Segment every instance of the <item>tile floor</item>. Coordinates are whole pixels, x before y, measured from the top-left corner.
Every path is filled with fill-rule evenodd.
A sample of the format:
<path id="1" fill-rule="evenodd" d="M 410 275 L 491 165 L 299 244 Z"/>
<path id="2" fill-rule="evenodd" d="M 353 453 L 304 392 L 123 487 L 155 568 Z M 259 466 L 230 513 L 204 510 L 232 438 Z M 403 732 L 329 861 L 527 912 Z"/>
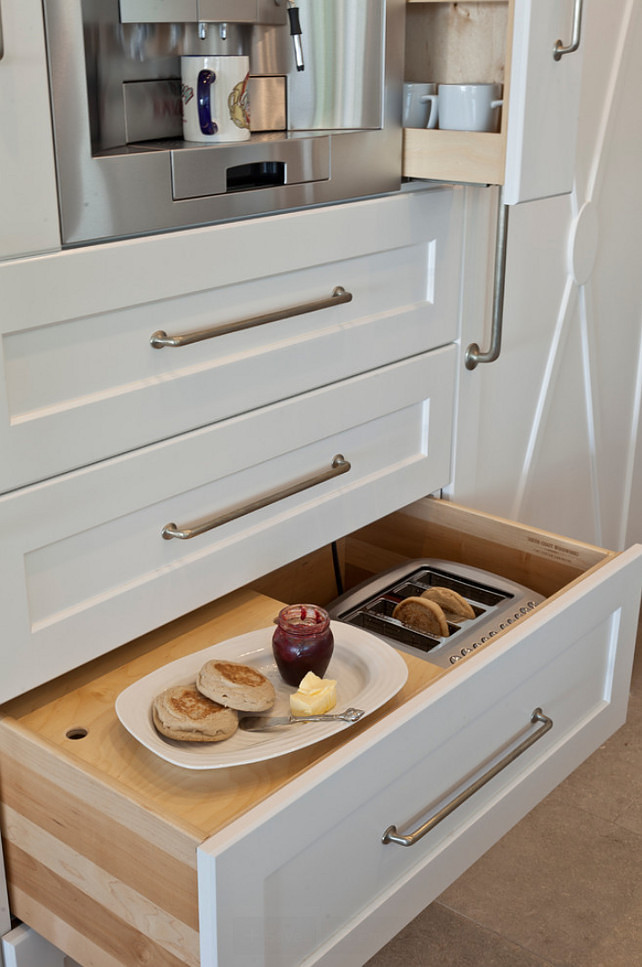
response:
<path id="1" fill-rule="evenodd" d="M 370 961 L 365 967 L 642 967 L 642 629 L 640 625 L 627 724 Z"/>

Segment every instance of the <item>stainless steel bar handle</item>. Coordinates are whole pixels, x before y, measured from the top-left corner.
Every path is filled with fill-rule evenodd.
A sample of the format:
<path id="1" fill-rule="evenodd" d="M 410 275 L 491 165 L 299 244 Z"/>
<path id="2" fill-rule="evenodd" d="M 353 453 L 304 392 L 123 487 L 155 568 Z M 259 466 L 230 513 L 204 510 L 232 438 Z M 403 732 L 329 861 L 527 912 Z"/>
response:
<path id="1" fill-rule="evenodd" d="M 508 222 L 508 216 L 509 206 L 503 203 L 504 192 L 503 187 L 499 189 L 498 203 L 495 256 L 493 303 L 493 309 L 490 345 L 488 351 L 482 352 L 478 344 L 474 342 L 468 346 L 465 355 L 465 365 L 468 370 L 472 370 L 480 363 L 491 363 L 499 358 L 502 340 L 506 267 Z"/>
<path id="2" fill-rule="evenodd" d="M 296 481 L 285 487 L 267 493 L 246 504 L 190 527 L 179 528 L 175 523 L 169 523 L 162 530 L 162 537 L 166 540 L 174 539 L 187 540 L 281 500 L 315 486 L 335 477 L 348 472 L 351 468 L 350 462 L 346 460 L 342 454 L 337 454 L 333 459 L 329 468 L 304 479 Z"/>
<path id="3" fill-rule="evenodd" d="M 0 61 L 4 55 L 4 44 L 2 24 L 2 19 L 1 6 L 0 9 Z"/>
<path id="4" fill-rule="evenodd" d="M 280 320 L 346 303 L 352 301 L 353 295 L 341 286 L 336 286 L 329 297 L 280 309 L 267 313 L 203 330 L 188 332 L 174 336 L 168 336 L 165 331 L 160 330 L 152 334 L 150 338 L 150 343 L 153 348 L 158 349 L 169 347 L 175 348 L 234 332 L 249 329 L 271 323 Z"/>
<path id="5" fill-rule="evenodd" d="M 575 0 L 573 17 L 572 38 L 570 45 L 565 46 L 559 38 L 556 42 L 553 49 L 553 56 L 556 61 L 559 61 L 563 55 L 573 53 L 579 49 L 581 37 L 581 30 L 583 7 L 583 0 Z"/>
<path id="6" fill-rule="evenodd" d="M 383 844 L 394 843 L 403 846 L 411 846 L 416 843 L 485 785 L 546 734 L 553 727 L 553 721 L 543 713 L 541 708 L 535 708 L 530 720 L 532 724 L 541 723 L 540 727 L 474 782 L 450 801 L 424 824 L 406 835 L 399 834 L 396 826 L 392 825 L 385 830 L 382 839 Z"/>

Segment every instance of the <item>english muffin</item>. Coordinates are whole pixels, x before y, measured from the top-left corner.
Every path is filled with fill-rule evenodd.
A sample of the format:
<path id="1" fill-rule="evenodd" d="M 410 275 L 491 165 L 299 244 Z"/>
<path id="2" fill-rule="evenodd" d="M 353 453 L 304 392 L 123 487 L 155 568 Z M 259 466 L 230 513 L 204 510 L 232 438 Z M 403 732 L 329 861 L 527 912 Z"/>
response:
<path id="1" fill-rule="evenodd" d="M 238 728 L 238 715 L 234 710 L 211 701 L 203 695 L 192 685 L 171 686 L 155 698 L 152 704 L 152 716 L 155 727 L 164 736 L 182 741 L 197 742 L 216 742 L 229 738 Z"/>
<path id="2" fill-rule="evenodd" d="M 274 703 L 276 695 L 274 687 L 267 677 L 253 667 L 243 664 L 222 660 L 213 659 L 204 664 L 197 675 L 196 686 L 203 695 L 215 702 L 239 711 L 260 712 L 270 709 Z"/>
<path id="3" fill-rule="evenodd" d="M 404 599 L 395 606 L 392 616 L 410 628 L 439 637 L 449 637 L 449 631 L 447 620 L 441 607 L 427 598 L 411 596 Z"/>
<path id="4" fill-rule="evenodd" d="M 466 599 L 462 597 L 459 593 L 451 589 L 443 587 L 432 587 L 422 593 L 421 597 L 436 603 L 441 607 L 447 618 L 456 622 L 475 618 L 475 611 Z"/>

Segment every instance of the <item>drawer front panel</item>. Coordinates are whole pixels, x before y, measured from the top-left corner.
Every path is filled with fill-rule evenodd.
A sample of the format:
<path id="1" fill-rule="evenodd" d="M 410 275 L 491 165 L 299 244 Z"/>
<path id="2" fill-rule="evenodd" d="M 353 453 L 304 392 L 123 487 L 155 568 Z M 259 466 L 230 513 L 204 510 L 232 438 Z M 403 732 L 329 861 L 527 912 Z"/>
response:
<path id="1" fill-rule="evenodd" d="M 280 270 L 265 278 L 262 260 L 247 258 L 246 279 L 228 283 L 225 271 L 208 271 L 197 291 L 159 299 L 156 286 L 149 285 L 146 300 L 108 310 L 96 300 L 94 311 L 73 316 L 60 280 L 48 310 L 29 299 L 8 313 L 2 341 L 3 376 L 6 386 L 6 415 L 0 410 L 0 441 L 5 457 L 0 475 L 0 490 L 4 491 L 158 441 L 442 345 L 456 338 L 459 251 L 457 222 L 449 193 L 435 193 L 432 214 L 423 231 L 405 229 L 406 244 L 393 247 L 382 237 L 367 244 L 356 232 L 353 258 L 338 260 L 332 253 L 336 246 L 328 244 L 324 262 L 291 271 L 290 247 L 306 247 L 305 234 L 293 230 L 291 239 L 275 232 L 270 244 L 283 249 Z M 195 332 L 212 335 L 184 345 L 156 348 L 150 343 L 156 332 L 178 341 Z M 42 266 L 35 264 L 28 283 L 36 288 L 44 284 Z M 212 267 L 219 267 L 224 235 L 217 245 L 211 244 Z M 338 287 L 349 292 L 352 300 L 343 302 L 332 295 Z M 184 272 L 180 259 L 170 271 Z"/>
<path id="2" fill-rule="evenodd" d="M 316 787 L 308 775 L 308 787 L 250 815 L 201 847 L 199 858 L 202 961 L 209 964 L 312 965 L 360 965 L 444 889 L 622 723 L 625 714 L 642 570 L 639 551 L 603 567 L 604 575 L 544 606 L 521 626 L 432 685 L 433 700 L 412 712 L 401 710 L 351 743 L 363 748 L 326 765 L 325 782 Z M 465 791 L 542 726 L 530 723 L 532 712 L 540 706 L 554 725 L 468 798 Z M 413 832 L 460 793 L 463 803 L 410 847 L 381 841 L 386 830 L 393 825 L 401 836 Z M 242 936 L 239 911 L 255 911 L 255 929 Z M 251 860 L 254 875 L 250 884 L 238 876 Z M 215 940 L 213 919 L 219 924 Z"/>
<path id="3" fill-rule="evenodd" d="M 0 498 L 0 518 L 5 552 L 0 566 L 6 647 L 2 701 L 195 608 L 446 483 L 449 479 L 456 349 L 450 346 L 88 468 Z M 163 539 L 163 529 L 170 523 L 180 530 L 224 514 L 230 520 L 191 539 Z M 327 471 L 338 453 L 351 463 L 350 471 L 275 500 L 281 490 L 309 482 Z M 247 512 L 262 497 L 266 505 Z"/>

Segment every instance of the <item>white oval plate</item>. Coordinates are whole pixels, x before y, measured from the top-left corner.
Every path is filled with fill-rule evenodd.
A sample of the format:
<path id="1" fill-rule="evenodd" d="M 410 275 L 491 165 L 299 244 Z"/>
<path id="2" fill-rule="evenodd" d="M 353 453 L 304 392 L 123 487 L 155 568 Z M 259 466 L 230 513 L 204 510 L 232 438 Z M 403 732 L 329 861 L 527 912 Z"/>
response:
<path id="1" fill-rule="evenodd" d="M 200 667 L 211 658 L 223 658 L 253 666 L 267 676 L 275 686 L 276 702 L 269 715 L 289 715 L 289 697 L 296 689 L 285 684 L 279 675 L 272 653 L 272 626 L 225 641 L 165 665 L 132 684 L 118 696 L 115 706 L 119 720 L 135 739 L 159 757 L 175 765 L 189 769 L 213 769 L 251 763 L 283 755 L 322 740 L 351 725 L 343 722 L 301 723 L 262 733 L 237 732 L 227 740 L 214 743 L 184 743 L 164 737 L 157 732 L 152 722 L 151 705 L 155 696 L 172 685 L 193 683 Z M 325 677 L 337 680 L 337 703 L 334 711 L 341 711 L 350 706 L 359 708 L 370 714 L 395 695 L 407 681 L 408 671 L 403 658 L 388 644 L 367 632 L 349 625 L 332 622 L 335 641 L 334 652 Z"/>

